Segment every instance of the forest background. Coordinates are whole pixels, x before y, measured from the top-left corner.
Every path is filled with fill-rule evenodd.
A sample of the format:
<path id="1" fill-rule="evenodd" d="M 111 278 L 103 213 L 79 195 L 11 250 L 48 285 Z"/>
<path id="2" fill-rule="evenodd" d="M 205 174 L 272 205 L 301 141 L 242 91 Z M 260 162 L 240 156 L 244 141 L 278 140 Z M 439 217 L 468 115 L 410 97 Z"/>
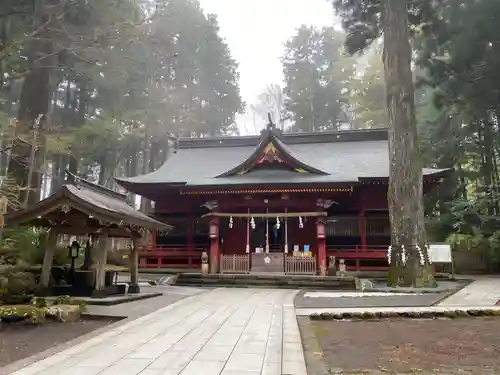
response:
<path id="1" fill-rule="evenodd" d="M 278 126 L 287 132 L 316 131 L 386 127 L 382 43 L 375 29 L 365 28 L 352 35 L 333 27 L 319 28 L 303 24 L 287 41 L 282 59 L 284 83 L 270 83 L 254 101 L 244 104 L 239 91 L 238 66 L 220 33 L 217 17 L 204 12 L 197 0 L 3 0 L 0 9 L 0 173 L 3 194 L 8 196 L 11 207 L 20 208 L 33 204 L 57 190 L 64 182 L 66 169 L 113 189 L 118 189 L 111 177 L 133 176 L 154 171 L 170 156 L 178 137 L 197 137 L 238 134 L 240 130 L 234 116 L 245 111 L 253 113 L 255 119 L 253 132 L 257 133 L 270 112 Z M 494 24 L 500 13 L 500 2 L 472 0 L 419 0 L 426 12 L 410 12 L 413 66 L 421 157 L 427 167 L 453 168 L 453 175 L 424 199 L 428 236 L 434 241 L 448 240 L 456 247 L 482 252 L 493 267 L 500 262 L 500 171 L 500 127 L 498 121 L 500 82 L 500 30 Z M 333 0 L 332 9 L 347 23 L 357 21 L 348 6 L 340 9 Z M 356 53 L 356 34 L 373 43 L 361 53 Z M 151 202 L 140 200 L 140 209 L 149 212 Z M 130 203 L 139 201 L 131 194 Z"/>

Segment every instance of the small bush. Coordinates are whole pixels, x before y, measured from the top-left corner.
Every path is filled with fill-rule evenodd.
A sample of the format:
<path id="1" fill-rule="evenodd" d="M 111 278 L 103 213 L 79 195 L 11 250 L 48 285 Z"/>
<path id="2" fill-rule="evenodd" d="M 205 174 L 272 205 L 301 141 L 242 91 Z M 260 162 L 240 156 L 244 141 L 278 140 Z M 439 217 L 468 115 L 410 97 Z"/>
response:
<path id="1" fill-rule="evenodd" d="M 420 317 L 424 319 L 430 319 L 434 317 L 434 314 L 432 312 L 428 311 L 425 311 L 420 313 Z"/>
<path id="2" fill-rule="evenodd" d="M 452 319 L 455 319 L 453 318 L 457 317 L 457 312 L 453 311 L 446 311 L 445 313 L 445 317 Z"/>
<path id="3" fill-rule="evenodd" d="M 31 305 L 8 305 L 4 306 L 0 306 L 0 319 L 7 321 L 13 321 L 26 320 L 33 324 L 40 324 L 46 321 L 45 320 L 46 315 L 44 309 L 35 307 Z"/>
<path id="4" fill-rule="evenodd" d="M 333 315 L 329 313 L 322 313 L 320 314 L 321 320 L 333 320 Z"/>
<path id="5" fill-rule="evenodd" d="M 363 312 L 362 314 L 362 318 L 365 319 L 373 319 L 377 316 L 373 313 L 369 312 Z"/>
<path id="6" fill-rule="evenodd" d="M 42 297 L 37 297 L 32 300 L 32 304 L 36 306 L 34 307 L 40 308 L 44 308 L 48 306 L 48 303 L 46 299 Z"/>
<path id="7" fill-rule="evenodd" d="M 65 296 L 59 296 L 54 300 L 53 304 L 55 305 L 70 304 L 71 301 L 71 297 L 67 295 L 63 295 Z"/>
<path id="8" fill-rule="evenodd" d="M 311 320 L 333 320 L 356 319 L 364 320 L 400 318 L 405 319 L 429 319 L 444 318 L 451 319 L 473 317 L 479 317 L 492 316 L 496 317 L 500 316 L 500 310 L 494 309 L 486 309 L 484 310 L 472 309 L 470 310 L 433 311 L 415 312 L 382 312 L 382 311 L 374 313 L 369 312 L 343 313 L 333 313 L 311 314 L 310 317 Z"/>
<path id="9" fill-rule="evenodd" d="M 30 302 L 30 296 L 33 293 L 36 286 L 35 279 L 32 273 L 19 271 L 17 267 L 12 267 L 7 269 L 3 268 L 2 270 L 3 274 L 0 277 L 0 301 L 5 304 L 24 304 Z"/>
<path id="10" fill-rule="evenodd" d="M 13 295 L 27 295 L 33 292 L 36 286 L 35 279 L 34 275 L 28 272 L 15 272 L 8 276 L 7 293 Z"/>
<path id="11" fill-rule="evenodd" d="M 320 314 L 316 313 L 314 313 L 309 316 L 310 318 L 310 320 L 322 320 Z"/>
<path id="12" fill-rule="evenodd" d="M 81 307 L 83 311 L 84 310 L 86 309 L 87 304 L 85 301 L 77 299 L 71 297 L 66 295 L 67 296 L 60 296 L 55 299 L 53 303 L 53 305 L 57 306 L 58 305 L 77 305 Z"/>
<path id="13" fill-rule="evenodd" d="M 54 305 L 46 308 L 45 310 L 47 318 L 54 318 L 58 321 L 64 323 L 77 321 L 80 317 L 81 314 L 85 309 L 80 306 L 70 305 Z"/>

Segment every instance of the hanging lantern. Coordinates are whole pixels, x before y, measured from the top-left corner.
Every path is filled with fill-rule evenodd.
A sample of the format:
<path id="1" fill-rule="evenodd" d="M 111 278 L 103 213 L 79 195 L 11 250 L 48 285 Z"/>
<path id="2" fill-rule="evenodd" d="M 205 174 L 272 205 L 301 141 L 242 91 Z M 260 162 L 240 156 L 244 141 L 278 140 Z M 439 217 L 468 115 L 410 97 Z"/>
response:
<path id="1" fill-rule="evenodd" d="M 279 231 L 280 227 L 280 221 L 279 217 L 277 217 L 276 222 L 276 229 L 278 229 Z"/>
<path id="2" fill-rule="evenodd" d="M 219 233 L 218 232 L 218 225 L 217 221 L 214 220 L 210 222 L 209 227 L 209 237 L 213 239 L 218 237 Z"/>
<path id="3" fill-rule="evenodd" d="M 325 227 L 326 227 L 325 222 L 323 219 L 318 219 L 316 223 L 317 234 L 317 238 L 320 239 L 324 239 L 326 238 Z"/>
<path id="4" fill-rule="evenodd" d="M 299 219 L 299 228 L 302 229 L 304 227 L 303 222 L 301 217 L 299 215 L 298 221 Z"/>
<path id="5" fill-rule="evenodd" d="M 252 216 L 250 223 L 252 229 L 255 230 L 256 227 L 254 218 Z"/>
<path id="6" fill-rule="evenodd" d="M 234 225 L 233 219 L 231 215 L 229 222 L 229 228 L 230 228 L 232 229 Z"/>

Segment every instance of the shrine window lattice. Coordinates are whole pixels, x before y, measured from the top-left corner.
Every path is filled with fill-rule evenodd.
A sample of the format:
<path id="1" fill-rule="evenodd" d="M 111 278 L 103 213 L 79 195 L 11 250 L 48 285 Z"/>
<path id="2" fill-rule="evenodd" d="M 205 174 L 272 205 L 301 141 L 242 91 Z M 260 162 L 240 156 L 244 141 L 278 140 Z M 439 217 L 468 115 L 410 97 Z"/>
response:
<path id="1" fill-rule="evenodd" d="M 326 233 L 328 237 L 361 237 L 359 217 L 355 216 L 356 217 L 331 217 L 327 219 Z M 371 218 L 367 217 L 365 222 L 366 236 L 378 236 L 383 237 L 390 236 L 390 224 L 388 218 Z"/>

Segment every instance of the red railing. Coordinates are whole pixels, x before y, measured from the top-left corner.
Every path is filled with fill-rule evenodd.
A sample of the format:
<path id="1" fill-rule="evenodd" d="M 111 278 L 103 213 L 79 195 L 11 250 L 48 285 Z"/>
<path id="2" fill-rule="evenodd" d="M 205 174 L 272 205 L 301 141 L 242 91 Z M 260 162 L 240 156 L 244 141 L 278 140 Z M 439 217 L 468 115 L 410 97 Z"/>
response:
<path id="1" fill-rule="evenodd" d="M 335 245 L 327 246 L 327 256 L 335 256 L 337 262 L 343 258 L 346 262 L 346 271 L 387 271 L 389 267 L 387 260 L 387 250 L 389 245 L 369 245 L 364 249 L 359 245 L 349 246 Z M 368 264 L 371 262 L 379 263 L 378 265 Z M 379 264 L 383 262 L 385 264 Z M 369 263 L 367 264 L 361 264 L 363 263 Z"/>
<path id="2" fill-rule="evenodd" d="M 179 268 L 194 269 L 201 268 L 201 255 L 204 250 L 208 252 L 207 246 L 200 246 L 196 245 L 188 251 L 187 245 L 177 244 L 173 245 L 148 245 L 140 247 L 139 256 L 139 266 L 142 268 Z M 387 254 L 388 245 L 369 245 L 366 249 L 362 249 L 360 245 L 349 246 L 331 245 L 327 247 L 327 256 L 335 256 L 337 262 L 343 258 L 346 262 L 346 271 L 388 271 Z M 369 264 L 374 262 L 379 264 Z"/>
<path id="3" fill-rule="evenodd" d="M 186 245 L 146 245 L 139 248 L 139 268 L 201 268 L 201 256 L 206 247 L 198 246 L 193 246 L 189 251 Z"/>

